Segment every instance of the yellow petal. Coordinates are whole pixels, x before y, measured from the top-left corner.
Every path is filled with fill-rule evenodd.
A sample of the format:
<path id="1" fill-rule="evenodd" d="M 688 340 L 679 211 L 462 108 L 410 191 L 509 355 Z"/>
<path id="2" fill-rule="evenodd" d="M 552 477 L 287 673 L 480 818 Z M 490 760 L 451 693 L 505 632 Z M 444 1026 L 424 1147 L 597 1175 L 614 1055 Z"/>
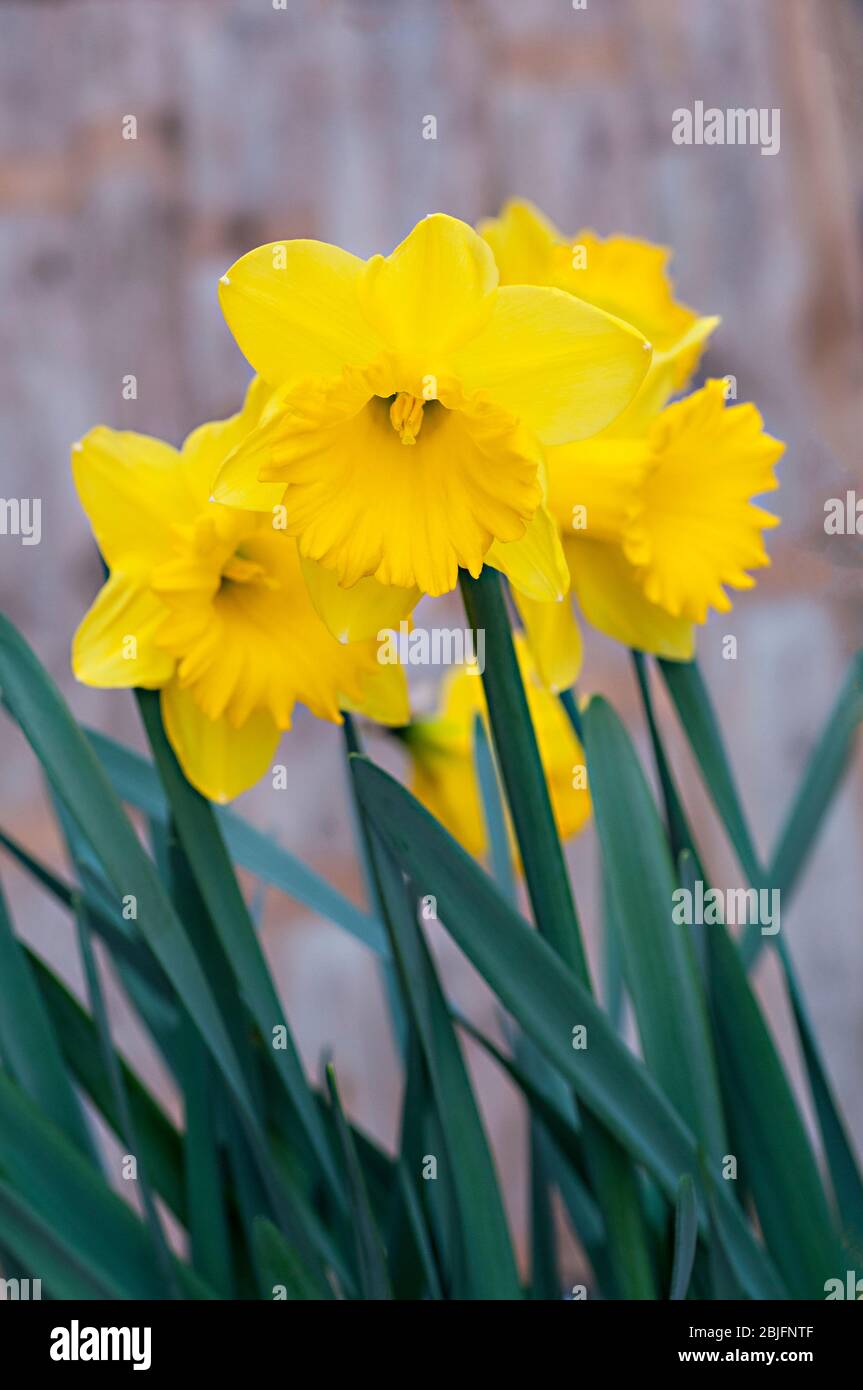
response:
<path id="1" fill-rule="evenodd" d="M 644 481 L 652 464 L 652 455 L 647 439 L 616 439 L 602 435 L 590 440 L 576 442 L 546 450 L 546 460 L 549 483 L 549 507 L 565 538 L 576 539 L 583 535 L 594 540 L 623 540 L 642 505 L 642 492 Z"/>
<path id="2" fill-rule="evenodd" d="M 569 596 L 557 602 L 537 602 L 522 593 L 514 592 L 514 601 L 524 623 L 526 639 L 540 679 L 551 691 L 558 692 L 570 688 L 578 678 L 582 662 L 582 643 L 580 630 Z"/>
<path id="3" fill-rule="evenodd" d="M 511 200 L 504 205 L 499 217 L 482 221 L 477 229 L 492 248 L 499 271 L 501 284 L 526 284 L 541 285 L 549 283 L 554 246 L 563 240 L 562 235 L 533 204 L 525 200 Z"/>
<path id="4" fill-rule="evenodd" d="M 486 554 L 485 562 L 505 574 L 517 590 L 542 604 L 555 607 L 569 590 L 569 574 L 557 526 L 546 507 L 541 505 L 534 514 L 523 537 L 518 540 L 506 543 L 495 541 Z"/>
<path id="5" fill-rule="evenodd" d="M 592 435 L 605 426 L 633 399 L 650 365 L 650 346 L 634 328 L 557 289 L 513 285 L 499 290 L 495 296 L 491 316 L 486 326 L 455 355 L 453 366 L 466 392 L 483 391 L 489 398 L 524 421 L 543 443 L 556 444 Z"/>
<path id="6" fill-rule="evenodd" d="M 763 431 L 763 422 L 755 406 L 749 403 L 726 407 L 723 381 L 711 381 L 702 389 L 667 408 L 653 425 L 649 439 L 655 462 L 643 488 L 643 509 L 634 532 L 624 545 L 628 559 L 639 567 L 646 596 L 669 612 L 702 623 L 709 607 L 728 612 L 732 604 L 722 587 L 749 588 L 754 582 L 747 571 L 769 565 L 762 531 L 778 524 L 778 519 L 752 504 L 750 498 L 777 488 L 773 468 L 785 447 Z"/>
<path id="7" fill-rule="evenodd" d="M 407 746 L 413 756 L 411 784 L 411 792 L 440 822 L 449 833 L 470 853 L 477 857 L 484 855 L 487 845 L 487 834 L 480 792 L 471 754 L 454 754 L 437 750 L 432 743 L 425 747 L 412 739 Z"/>
<path id="8" fill-rule="evenodd" d="M 140 583 L 120 573 L 113 573 L 105 584 L 75 634 L 72 649 L 72 666 L 76 678 L 84 684 L 106 688 L 158 688 L 171 678 L 175 659 L 155 644 L 155 636 L 166 616 L 165 606 L 157 596 Z"/>
<path id="9" fill-rule="evenodd" d="M 623 644 L 671 659 L 690 660 L 694 652 L 694 631 L 692 621 L 673 616 L 644 596 L 637 570 L 628 562 L 618 545 L 583 539 L 568 542 L 566 547 L 571 572 L 573 588 L 585 617 L 592 625 Z"/>
<path id="10" fill-rule="evenodd" d="M 103 557 L 110 568 L 120 569 L 128 575 L 146 574 L 150 567 L 170 551 L 172 522 L 186 517 L 195 505 L 178 451 L 160 440 L 132 432 L 118 432 L 99 425 L 72 447 L 71 459 L 74 482 Z"/>
<path id="11" fill-rule="evenodd" d="M 364 677 L 362 698 L 343 697 L 341 703 L 343 709 L 355 712 L 384 725 L 400 728 L 407 725 L 410 719 L 410 706 L 408 686 L 404 668 L 399 664 L 379 664 L 376 670 Z"/>
<path id="12" fill-rule="evenodd" d="M 232 447 L 224 457 L 212 484 L 212 495 L 215 501 L 227 506 L 273 514 L 282 504 L 285 490 L 284 483 L 260 480 L 260 471 L 271 464 L 274 452 L 284 431 L 284 414 L 280 397 L 271 396 L 267 401 L 256 424 L 232 442 Z"/>
<path id="13" fill-rule="evenodd" d="M 589 229 L 582 229 L 570 241 L 555 248 L 549 282 L 634 325 L 659 352 L 669 349 L 688 333 L 696 319 L 695 312 L 676 300 L 667 268 L 671 253 L 668 248 L 625 236 L 599 237 Z"/>
<path id="14" fill-rule="evenodd" d="M 526 681 L 529 708 L 536 733 L 541 760 L 545 771 L 558 835 L 564 840 L 580 832 L 590 817 L 591 802 L 586 783 L 586 767 L 584 751 L 557 696 L 545 689 L 536 673 Z"/>
<path id="15" fill-rule="evenodd" d="M 618 436 L 638 437 L 674 393 L 684 390 L 696 368 L 707 339 L 720 320 L 714 317 L 699 318 L 692 309 L 677 300 L 668 270 L 670 249 L 638 239 L 622 236 L 600 237 L 586 229 L 567 239 L 530 203 L 508 203 L 499 218 L 482 224 L 481 231 L 494 250 L 503 286 L 514 283 L 555 286 L 634 326 L 652 344 L 654 361 L 637 397 L 610 427 Z"/>
<path id="16" fill-rule="evenodd" d="M 412 723 L 407 733 L 406 746 L 411 759 L 411 791 L 470 853 L 480 857 L 486 850 L 487 832 L 474 759 L 474 723 L 478 715 L 487 716 L 481 677 L 465 668 L 456 668 L 448 673 L 441 684 L 436 713 Z"/>
<path id="17" fill-rule="evenodd" d="M 412 764 L 412 791 L 470 852 L 480 856 L 486 849 L 487 835 L 474 761 L 474 725 L 477 714 L 487 719 L 482 681 L 465 668 L 454 671 L 444 680 L 437 714 L 411 724 L 406 743 Z M 579 831 L 590 814 L 590 796 L 584 784 L 584 754 L 559 701 L 538 678 L 524 636 L 516 634 L 516 652 L 558 828 L 564 838 Z"/>
<path id="18" fill-rule="evenodd" d="M 220 301 L 225 318 L 248 362 L 271 384 L 279 385 L 308 375 L 338 376 L 346 365 L 367 365 L 379 353 L 382 345 L 360 309 L 358 285 L 366 263 L 335 246 L 311 240 L 289 240 L 258 247 L 237 261 L 219 283 Z"/>
<path id="19" fill-rule="evenodd" d="M 171 681 L 161 692 L 161 709 L 167 735 L 187 780 L 204 796 L 219 803 L 227 802 L 252 786 L 269 770 L 280 736 L 280 730 L 268 712 L 259 710 L 237 729 L 225 718 L 211 719 L 202 711 L 189 691 L 181 688 L 177 681 Z"/>
<path id="20" fill-rule="evenodd" d="M 339 585 L 336 573 L 309 559 L 301 559 L 301 567 L 315 610 L 341 644 L 374 639 L 382 629 L 397 628 L 401 620 L 409 615 L 421 597 L 419 589 L 383 585 L 373 578 L 360 579 L 351 589 Z"/>
<path id="21" fill-rule="evenodd" d="M 236 448 L 259 423 L 264 412 L 272 397 L 272 390 L 261 377 L 255 376 L 249 384 L 242 409 L 227 419 L 207 423 L 197 428 L 188 435 L 181 449 L 182 466 L 187 478 L 190 491 L 199 507 L 204 506 L 211 497 L 217 474 Z"/>
<path id="22" fill-rule="evenodd" d="M 528 642 L 521 634 L 516 634 L 516 651 L 542 763 L 548 785 L 558 832 L 561 838 L 567 838 L 580 830 L 589 818 L 591 803 L 585 783 L 585 761 L 583 749 L 558 698 L 547 689 L 535 667 Z"/>
<path id="23" fill-rule="evenodd" d="M 420 376 L 439 371 L 439 355 L 476 332 L 489 315 L 498 276 L 493 254 L 488 246 L 468 224 L 443 214 L 434 214 L 422 219 L 389 257 L 375 256 L 367 263 L 359 294 L 366 315 L 388 347 L 414 366 Z"/>
<path id="24" fill-rule="evenodd" d="M 290 728 L 294 703 L 303 702 L 317 717 L 339 723 L 339 698 L 361 699 L 364 681 L 377 671 L 377 645 L 373 642 L 341 645 L 326 627 L 314 609 L 301 569 L 295 540 L 258 519 L 226 508 L 213 507 L 212 522 L 239 520 L 246 530 L 236 547 L 247 571 L 261 576 L 250 581 L 226 579 L 207 589 L 200 584 L 195 566 L 181 563 L 177 571 L 158 575 L 160 590 L 172 613 L 161 639 L 170 643 L 179 660 L 178 680 L 192 691 L 200 708 L 214 721 L 225 714 L 235 726 L 244 724 L 252 710 L 266 707 L 278 727 Z M 212 521 L 206 518 L 205 540 Z"/>
<path id="25" fill-rule="evenodd" d="M 654 351 L 651 367 L 638 393 L 630 405 L 603 433 L 603 437 L 630 438 L 646 436 L 652 422 L 674 394 L 686 388 L 697 367 L 708 339 L 720 322 L 718 316 L 696 318 L 688 331 L 669 348 Z"/>

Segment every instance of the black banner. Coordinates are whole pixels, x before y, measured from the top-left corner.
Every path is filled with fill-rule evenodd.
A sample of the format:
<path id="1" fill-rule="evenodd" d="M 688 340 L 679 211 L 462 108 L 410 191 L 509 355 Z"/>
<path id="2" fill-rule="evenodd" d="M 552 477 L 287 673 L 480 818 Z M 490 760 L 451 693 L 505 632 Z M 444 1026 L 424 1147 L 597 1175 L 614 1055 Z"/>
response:
<path id="1" fill-rule="evenodd" d="M 560 1336 L 574 1371 L 591 1355 L 611 1372 L 707 1365 L 807 1366 L 822 1372 L 846 1366 L 859 1347 L 860 1313 L 832 1302 L 723 1303 L 634 1303 L 602 1302 L 498 1304 L 403 1304 L 377 1308 L 350 1303 L 291 1306 L 284 1303 L 75 1303 L 8 1300 L 0 1304 L 0 1364 L 6 1372 L 89 1376 L 100 1371 L 156 1376 L 178 1372 L 253 1373 L 281 1369 L 289 1375 L 297 1354 L 312 1355 L 316 1337 L 324 1337 L 318 1349 L 328 1373 L 340 1355 L 355 1359 L 362 1353 L 365 1372 L 384 1364 L 381 1337 L 418 1333 L 422 1339 L 422 1362 L 425 1376 L 437 1351 L 444 1371 L 453 1370 L 453 1348 L 444 1328 L 469 1338 L 474 1349 L 493 1361 L 516 1332 L 521 1355 L 529 1348 L 523 1333 Z M 545 1340 L 535 1345 L 545 1362 L 549 1348 Z"/>

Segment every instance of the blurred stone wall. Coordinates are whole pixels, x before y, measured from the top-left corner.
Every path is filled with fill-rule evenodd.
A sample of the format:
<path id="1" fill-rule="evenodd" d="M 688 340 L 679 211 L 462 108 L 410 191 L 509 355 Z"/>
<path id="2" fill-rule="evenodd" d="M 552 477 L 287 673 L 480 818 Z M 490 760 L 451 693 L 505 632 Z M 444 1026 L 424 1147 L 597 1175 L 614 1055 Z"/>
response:
<path id="1" fill-rule="evenodd" d="M 473 222 L 514 193 L 532 198 L 566 230 L 624 231 L 669 243 L 682 298 L 725 319 L 706 360 L 707 374 L 736 376 L 740 399 L 756 399 L 771 431 L 789 442 L 776 499 L 784 525 L 770 536 L 774 565 L 728 617 L 710 622 L 700 648 L 762 851 L 770 846 L 851 653 L 861 645 L 861 538 L 824 536 L 824 499 L 862 486 L 863 385 L 861 256 L 863 5 L 849 0 L 596 0 L 578 11 L 566 0 L 290 0 L 284 12 L 267 0 L 4 0 L 0 7 L 0 495 L 42 498 L 42 544 L 30 547 L 0 536 L 0 599 L 86 722 L 140 743 L 130 697 L 74 688 L 67 669 L 70 635 L 100 582 L 96 556 L 68 477 L 69 444 L 96 421 L 179 440 L 194 424 L 235 410 L 248 373 L 216 306 L 216 279 L 241 252 L 270 239 L 304 235 L 339 242 L 360 255 L 392 248 L 423 213 L 440 208 Z M 324 1044 L 332 1045 L 352 1111 L 385 1140 L 393 1136 L 400 1086 L 374 966 L 362 949 L 283 898 L 269 897 L 265 937 L 310 1067 Z M 861 974 L 861 761 L 859 755 L 785 925 L 835 1081 L 859 1141 L 863 1141 Z M 349 893 L 361 893 L 344 801 L 339 732 L 301 716 L 280 755 L 292 772 L 287 792 L 260 786 L 241 808 Z M 771 158 L 750 147 L 677 147 L 671 142 L 672 110 L 701 99 L 706 105 L 780 108 L 781 151 Z M 0 822 L 52 859 L 58 851 L 30 752 L 4 721 Z M 517 1221 L 523 1222 L 523 1138 L 518 1100 L 488 1063 L 472 1058 Z M 20 929 L 76 979 L 70 928 L 20 876 L 3 866 Z M 605 691 L 644 740 L 627 657 L 601 638 L 590 640 L 584 687 Z M 686 753 L 677 762 L 718 881 L 739 882 Z M 494 1007 L 453 947 L 440 943 L 450 989 L 490 1027 Z M 590 831 L 570 850 L 581 914 L 595 932 L 595 845 Z M 159 1085 L 159 1070 L 117 997 L 117 1026 L 124 1043 Z M 759 974 L 783 1040 L 789 1031 L 776 975 L 767 961 Z M 738 636 L 738 661 L 720 660 L 721 637 Z M 421 139 L 423 117 L 437 117 L 437 141 Z M 137 376 L 137 400 L 122 399 L 122 378 Z M 121 138 L 126 115 L 137 118 L 137 140 Z M 378 757 L 398 768 L 392 750 L 375 746 Z"/>

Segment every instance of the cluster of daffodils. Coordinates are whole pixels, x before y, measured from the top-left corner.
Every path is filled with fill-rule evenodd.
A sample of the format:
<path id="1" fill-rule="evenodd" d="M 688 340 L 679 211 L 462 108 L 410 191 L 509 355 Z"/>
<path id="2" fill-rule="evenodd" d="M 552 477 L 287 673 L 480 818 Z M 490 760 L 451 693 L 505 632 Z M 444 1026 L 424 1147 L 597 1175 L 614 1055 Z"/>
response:
<path id="1" fill-rule="evenodd" d="M 72 449 L 73 476 L 110 575 L 73 640 L 73 670 L 88 685 L 159 688 L 165 728 L 189 782 L 215 801 L 229 800 L 264 775 L 297 701 L 333 723 L 348 709 L 400 728 L 411 721 L 404 671 L 378 661 L 377 633 L 409 618 L 420 597 L 444 595 L 488 564 L 507 577 L 524 626 L 518 653 L 562 834 L 574 833 L 589 815 L 588 793 L 571 778 L 582 757 L 553 692 L 569 687 L 580 673 L 581 641 L 572 596 L 588 622 L 627 645 L 678 660 L 692 657 L 695 627 L 731 605 L 726 589 L 752 587 L 751 571 L 768 563 L 762 533 L 777 521 L 750 500 L 776 487 L 772 469 L 783 447 L 765 433 L 754 405 L 727 405 L 722 381 L 684 395 L 716 319 L 700 317 L 674 299 L 662 248 L 625 238 L 565 237 L 527 203 L 513 203 L 477 230 L 444 214 L 425 217 L 391 255 L 362 260 L 332 245 L 302 239 L 265 245 L 240 258 L 219 283 L 224 318 L 256 374 L 237 416 L 196 429 L 179 450 L 153 438 L 96 427 Z M 482 851 L 482 822 L 470 757 L 473 722 L 483 711 L 480 682 L 459 672 L 446 683 L 439 717 L 412 726 L 415 791 L 471 849 Z"/>

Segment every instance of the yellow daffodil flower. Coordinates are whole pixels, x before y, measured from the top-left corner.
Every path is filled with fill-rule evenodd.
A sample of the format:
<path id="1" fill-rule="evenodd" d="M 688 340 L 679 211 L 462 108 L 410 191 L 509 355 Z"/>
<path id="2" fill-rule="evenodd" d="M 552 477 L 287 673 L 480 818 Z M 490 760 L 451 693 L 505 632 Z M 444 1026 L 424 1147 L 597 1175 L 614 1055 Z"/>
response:
<path id="1" fill-rule="evenodd" d="M 412 760 L 412 792 L 469 852 L 480 858 L 487 851 L 487 832 L 474 759 L 474 728 L 477 714 L 487 723 L 487 713 L 481 678 L 469 668 L 453 670 L 443 683 L 437 714 L 414 722 L 406 732 L 406 745 Z M 516 650 L 559 834 L 564 839 L 580 831 L 591 813 L 583 750 L 561 705 L 538 678 L 525 640 L 517 633 Z"/>
<path id="2" fill-rule="evenodd" d="M 603 439 L 550 451 L 551 507 L 560 526 L 577 600 L 588 621 L 622 643 L 672 659 L 689 660 L 694 655 L 696 625 L 705 623 L 709 608 L 725 613 L 733 608 L 726 587 L 742 590 L 755 587 L 750 571 L 769 565 L 762 532 L 779 524 L 778 519 L 749 500 L 778 487 L 773 468 L 785 446 L 764 431 L 761 416 L 753 404 L 726 405 L 724 381 L 715 380 L 660 412 L 639 438 Z M 545 643 L 539 634 L 547 674 L 565 659 L 558 633 Z M 528 628 L 539 631 L 534 613 L 519 599 Z"/>
<path id="3" fill-rule="evenodd" d="M 484 221 L 478 228 L 493 250 L 503 285 L 531 284 L 557 287 L 635 326 L 652 345 L 653 353 L 649 372 L 630 408 L 613 423 L 629 434 L 636 424 L 651 420 L 673 394 L 684 390 L 696 368 L 707 339 L 720 322 L 716 316 L 702 317 L 676 299 L 667 269 L 671 253 L 667 248 L 625 236 L 599 237 L 587 228 L 567 238 L 530 202 L 514 200 L 505 205 L 499 218 Z"/>
<path id="4" fill-rule="evenodd" d="M 188 780 L 206 796 L 223 803 L 252 785 L 268 769 L 282 730 L 290 727 L 294 703 L 300 700 L 319 718 L 341 723 L 340 707 L 358 709 L 383 722 L 404 725 L 409 715 L 404 671 L 377 663 L 375 642 L 340 645 L 317 615 L 306 588 L 296 541 L 277 525 L 279 519 L 219 505 L 209 500 L 213 481 L 222 461 L 259 418 L 269 392 L 255 381 L 240 415 L 195 429 L 179 451 L 155 438 L 97 427 L 72 448 L 72 466 L 76 486 L 110 575 L 73 639 L 73 669 L 78 679 L 91 686 L 159 688 L 165 729 Z"/>
<path id="5" fill-rule="evenodd" d="M 249 361 L 275 391 L 255 429 L 237 445 L 218 475 L 213 496 L 230 506 L 268 512 L 282 502 L 317 609 L 339 636 L 366 636 L 411 610 L 420 594 L 440 595 L 454 589 L 460 565 L 476 577 L 485 563 L 496 566 L 536 599 L 561 597 L 569 582 L 557 531 L 547 513 L 541 447 L 589 437 L 612 421 L 634 398 L 652 357 L 643 335 L 607 313 L 550 286 L 500 286 L 492 249 L 472 228 L 438 213 L 422 220 L 390 256 L 362 260 L 334 246 L 307 240 L 272 243 L 244 255 L 221 280 L 220 295 L 226 320 Z"/>
<path id="6" fill-rule="evenodd" d="M 504 284 L 524 278 L 569 290 L 633 323 L 654 342 L 654 359 L 641 389 L 629 408 L 591 439 L 547 447 L 548 504 L 561 533 L 575 596 L 590 623 L 625 644 L 675 660 L 693 657 L 696 625 L 705 623 L 709 607 L 724 613 L 732 607 L 725 587 L 748 589 L 755 584 L 749 571 L 769 564 L 761 533 L 779 522 L 750 500 L 778 486 L 772 469 L 785 447 L 763 431 L 762 418 L 753 404 L 726 406 L 724 382 L 716 381 L 668 406 L 670 396 L 688 385 L 704 344 L 718 320 L 700 317 L 676 301 L 666 270 L 668 250 L 622 236 L 601 240 L 589 231 L 567 240 L 530 204 L 510 202 L 500 216 L 480 228 L 496 254 Z M 517 592 L 516 599 L 541 675 L 553 690 L 565 689 L 577 678 L 581 661 L 581 636 L 569 602 L 541 606 Z"/>

